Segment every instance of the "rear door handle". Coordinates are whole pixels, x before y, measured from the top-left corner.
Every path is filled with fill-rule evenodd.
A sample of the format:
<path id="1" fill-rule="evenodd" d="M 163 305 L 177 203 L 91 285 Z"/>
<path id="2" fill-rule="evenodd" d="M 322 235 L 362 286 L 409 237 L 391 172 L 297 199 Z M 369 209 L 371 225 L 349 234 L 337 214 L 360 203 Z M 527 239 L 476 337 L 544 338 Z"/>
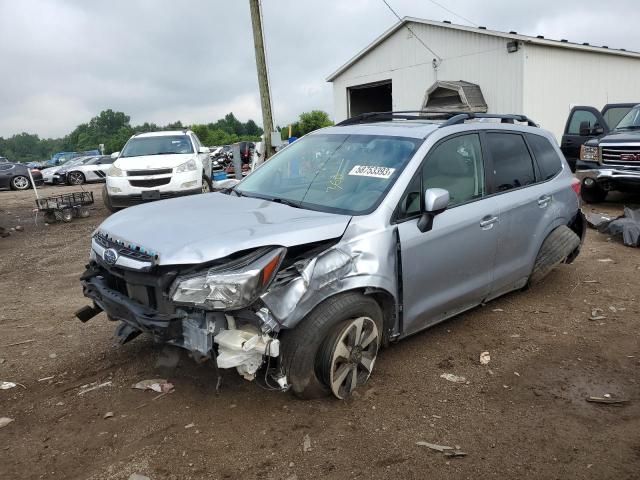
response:
<path id="1" fill-rule="evenodd" d="M 480 227 L 484 230 L 490 230 L 497 221 L 498 223 L 498 217 L 496 216 L 487 215 L 482 219 L 480 223 Z"/>
<path id="2" fill-rule="evenodd" d="M 544 195 L 540 197 L 537 202 L 540 207 L 543 208 L 547 207 L 551 199 L 551 196 L 547 195 Z"/>

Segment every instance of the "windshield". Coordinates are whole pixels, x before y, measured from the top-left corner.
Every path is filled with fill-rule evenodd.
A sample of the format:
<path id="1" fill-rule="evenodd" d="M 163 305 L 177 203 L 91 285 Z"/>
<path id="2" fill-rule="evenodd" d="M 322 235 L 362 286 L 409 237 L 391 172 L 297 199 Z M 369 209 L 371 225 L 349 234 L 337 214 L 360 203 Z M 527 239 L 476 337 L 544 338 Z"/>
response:
<path id="1" fill-rule="evenodd" d="M 140 137 L 135 137 L 130 139 L 122 150 L 120 157 L 131 157 L 151 155 L 182 154 L 189 154 L 194 152 L 188 135 L 168 135 L 166 136 Z"/>
<path id="2" fill-rule="evenodd" d="M 640 107 L 637 106 L 632 109 L 629 112 L 619 123 L 616 128 L 616 130 L 621 130 L 640 129 Z"/>
<path id="3" fill-rule="evenodd" d="M 368 135 L 314 134 L 297 141 L 274 156 L 239 184 L 235 190 L 241 195 L 256 197 L 320 211 L 358 215 L 370 213 L 377 207 L 422 142 L 420 139 Z"/>

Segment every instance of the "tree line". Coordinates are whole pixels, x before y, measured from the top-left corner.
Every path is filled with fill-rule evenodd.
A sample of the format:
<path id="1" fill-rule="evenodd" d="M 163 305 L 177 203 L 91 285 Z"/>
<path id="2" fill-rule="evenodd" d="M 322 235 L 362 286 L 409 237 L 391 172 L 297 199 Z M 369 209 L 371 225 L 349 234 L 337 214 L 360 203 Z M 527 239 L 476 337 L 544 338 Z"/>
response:
<path id="1" fill-rule="evenodd" d="M 213 123 L 184 125 L 179 121 L 162 126 L 148 122 L 133 127 L 130 123 L 130 117 L 124 113 L 106 109 L 89 121 L 78 126 L 69 134 L 61 138 L 41 138 L 37 135 L 24 132 L 7 138 L 0 137 L 0 154 L 11 161 L 26 162 L 47 160 L 54 153 L 62 151 L 83 151 L 97 149 L 100 144 L 104 144 L 105 154 L 121 150 L 125 143 L 133 134 L 153 131 L 189 128 L 197 135 L 203 145 L 209 146 L 230 144 L 240 141 L 259 141 L 264 130 L 252 120 L 241 122 L 231 113 Z M 317 129 L 334 124 L 326 112 L 315 110 L 314 111 L 302 113 L 297 121 L 291 125 L 292 135 L 298 137 Z M 283 139 L 288 139 L 289 126 L 278 128 Z"/>

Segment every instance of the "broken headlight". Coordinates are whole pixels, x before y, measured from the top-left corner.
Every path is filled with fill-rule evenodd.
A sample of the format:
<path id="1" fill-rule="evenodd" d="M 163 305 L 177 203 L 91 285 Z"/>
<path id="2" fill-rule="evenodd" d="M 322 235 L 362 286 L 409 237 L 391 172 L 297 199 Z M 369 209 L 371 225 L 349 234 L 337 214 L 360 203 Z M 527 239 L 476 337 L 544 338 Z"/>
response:
<path id="1" fill-rule="evenodd" d="M 276 248 L 256 258 L 255 254 L 251 255 L 224 267 L 213 268 L 190 277 L 179 277 L 176 281 L 171 294 L 172 300 L 177 303 L 191 305 L 210 310 L 233 310 L 245 307 L 254 302 L 266 289 L 275 275 L 284 257 L 286 248 Z"/>

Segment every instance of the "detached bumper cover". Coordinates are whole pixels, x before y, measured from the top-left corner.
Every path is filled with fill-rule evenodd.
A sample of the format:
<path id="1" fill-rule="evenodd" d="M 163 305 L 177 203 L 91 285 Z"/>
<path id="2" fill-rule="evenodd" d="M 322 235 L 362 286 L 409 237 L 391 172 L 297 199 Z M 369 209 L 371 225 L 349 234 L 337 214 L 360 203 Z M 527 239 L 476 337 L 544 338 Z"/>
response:
<path id="1" fill-rule="evenodd" d="M 582 166 L 579 161 L 578 169 L 575 173 L 576 177 L 582 181 L 587 178 L 594 179 L 597 183 L 608 182 L 614 184 L 640 185 L 640 168 L 628 167 L 602 166 L 595 168 L 591 168 L 581 169 Z M 588 164 L 591 165 L 598 165 L 596 164 Z"/>
<path id="2" fill-rule="evenodd" d="M 105 280 L 101 277 L 90 267 L 81 278 L 84 295 L 91 300 L 106 313 L 110 318 L 121 321 L 140 331 L 148 333 L 163 341 L 182 339 L 182 316 L 162 314 L 147 306 L 143 305 L 108 287 Z"/>

